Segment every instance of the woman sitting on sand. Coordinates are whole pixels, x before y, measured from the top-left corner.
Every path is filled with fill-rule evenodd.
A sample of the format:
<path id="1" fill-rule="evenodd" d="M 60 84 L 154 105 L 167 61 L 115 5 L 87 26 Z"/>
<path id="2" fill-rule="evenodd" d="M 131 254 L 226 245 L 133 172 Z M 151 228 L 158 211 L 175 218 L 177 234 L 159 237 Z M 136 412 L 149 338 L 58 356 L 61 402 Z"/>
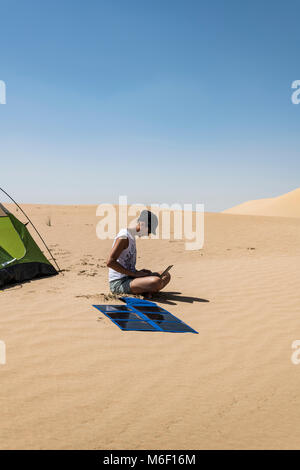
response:
<path id="1" fill-rule="evenodd" d="M 170 274 L 166 273 L 160 277 L 161 273 L 154 273 L 147 269 L 143 269 L 138 271 L 135 269 L 136 259 L 136 242 L 135 237 L 147 236 L 151 233 L 155 234 L 158 223 L 156 215 L 147 210 L 143 210 L 140 215 L 137 221 L 137 225 L 133 228 L 122 229 L 117 235 L 114 240 L 113 246 L 107 261 L 107 265 L 109 268 L 109 280 L 111 292 L 115 294 L 135 294 L 154 293 L 159 291 L 165 287 L 170 281 Z"/>

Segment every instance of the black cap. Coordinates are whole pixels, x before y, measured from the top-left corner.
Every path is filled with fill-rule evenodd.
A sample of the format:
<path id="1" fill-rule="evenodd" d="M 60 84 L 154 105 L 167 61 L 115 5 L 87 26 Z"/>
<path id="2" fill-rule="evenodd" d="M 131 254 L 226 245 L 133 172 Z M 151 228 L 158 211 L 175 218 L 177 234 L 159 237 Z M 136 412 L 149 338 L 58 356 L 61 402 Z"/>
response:
<path id="1" fill-rule="evenodd" d="M 145 222 L 148 228 L 148 232 L 154 234 L 156 234 L 156 229 L 158 225 L 158 220 L 157 216 L 150 211 L 146 210 L 143 210 L 140 214 L 138 221 Z"/>

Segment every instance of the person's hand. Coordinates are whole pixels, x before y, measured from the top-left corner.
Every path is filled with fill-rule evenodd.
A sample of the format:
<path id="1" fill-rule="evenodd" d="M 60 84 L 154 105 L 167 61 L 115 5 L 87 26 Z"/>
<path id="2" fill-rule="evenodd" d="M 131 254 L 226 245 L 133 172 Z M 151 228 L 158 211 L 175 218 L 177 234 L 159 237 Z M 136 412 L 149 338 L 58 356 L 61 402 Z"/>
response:
<path id="1" fill-rule="evenodd" d="M 151 273 L 151 271 L 144 269 L 137 271 L 134 273 L 135 277 L 142 277 L 149 276 Z"/>
<path id="2" fill-rule="evenodd" d="M 142 269 L 141 271 L 147 274 L 147 275 L 151 275 L 152 273 L 152 271 L 147 269 Z"/>

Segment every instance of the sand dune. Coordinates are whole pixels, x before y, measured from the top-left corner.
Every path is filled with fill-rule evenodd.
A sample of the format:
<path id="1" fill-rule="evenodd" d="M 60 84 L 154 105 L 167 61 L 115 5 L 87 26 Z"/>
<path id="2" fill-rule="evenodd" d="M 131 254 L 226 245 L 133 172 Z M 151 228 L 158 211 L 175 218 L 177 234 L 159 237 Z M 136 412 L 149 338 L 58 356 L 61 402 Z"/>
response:
<path id="1" fill-rule="evenodd" d="M 272 198 L 255 200 L 249 201 L 231 208 L 223 211 L 223 213 L 233 214 L 262 215 L 267 216 L 290 217 L 300 217 L 300 188 L 295 190 L 281 196 Z"/>
<path id="2" fill-rule="evenodd" d="M 299 241 L 300 219 L 290 218 L 240 216 L 227 214 L 206 214 L 205 245 L 201 251 L 184 251 L 184 241 L 152 240 L 138 240 L 138 267 L 158 269 L 174 263 L 171 283 L 166 291 L 157 297 L 157 302 L 199 331 L 199 335 L 185 334 L 134 332 L 122 332 L 107 319 L 93 308 L 91 304 L 109 302 L 105 259 L 112 241 L 101 241 L 95 237 L 96 206 L 40 206 L 24 206 L 47 240 L 64 272 L 53 278 L 32 281 L 0 291 L 0 338 L 7 344 L 7 364 L 0 367 L 0 449 L 204 449 L 275 449 L 300 449 L 300 394 L 300 367 L 291 363 L 291 343 L 300 337 L 300 246 Z"/>

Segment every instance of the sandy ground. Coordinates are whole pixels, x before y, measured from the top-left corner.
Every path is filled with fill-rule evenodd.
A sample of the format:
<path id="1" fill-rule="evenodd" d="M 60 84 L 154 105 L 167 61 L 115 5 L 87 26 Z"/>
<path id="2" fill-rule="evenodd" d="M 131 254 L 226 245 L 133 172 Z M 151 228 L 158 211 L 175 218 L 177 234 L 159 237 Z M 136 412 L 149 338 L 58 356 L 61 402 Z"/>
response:
<path id="1" fill-rule="evenodd" d="M 197 330 L 199 334 L 123 332 L 92 307 L 93 303 L 117 303 L 104 297 L 108 292 L 106 257 L 112 241 L 100 241 L 95 234 L 96 219 L 94 206 L 24 206 L 47 240 L 64 272 L 59 276 L 29 282 L 0 291 L 0 338 L 7 344 L 7 365 L 0 367 L 0 449 L 244 449 L 300 449 L 300 367 L 291 363 L 291 343 L 300 337 L 300 218 L 258 217 L 208 213 L 205 217 L 205 247 L 199 251 L 184 251 L 184 241 L 138 240 L 138 268 L 162 269 L 169 264 L 174 264 L 171 283 L 156 301 Z M 51 226 L 47 225 L 47 217 L 51 217 Z"/>
<path id="2" fill-rule="evenodd" d="M 299 188 L 292 191 L 282 195 L 276 197 L 249 201 L 243 203 L 226 210 L 222 212 L 224 213 L 233 214 L 250 215 L 277 216 L 278 217 L 300 217 L 300 188 Z"/>

